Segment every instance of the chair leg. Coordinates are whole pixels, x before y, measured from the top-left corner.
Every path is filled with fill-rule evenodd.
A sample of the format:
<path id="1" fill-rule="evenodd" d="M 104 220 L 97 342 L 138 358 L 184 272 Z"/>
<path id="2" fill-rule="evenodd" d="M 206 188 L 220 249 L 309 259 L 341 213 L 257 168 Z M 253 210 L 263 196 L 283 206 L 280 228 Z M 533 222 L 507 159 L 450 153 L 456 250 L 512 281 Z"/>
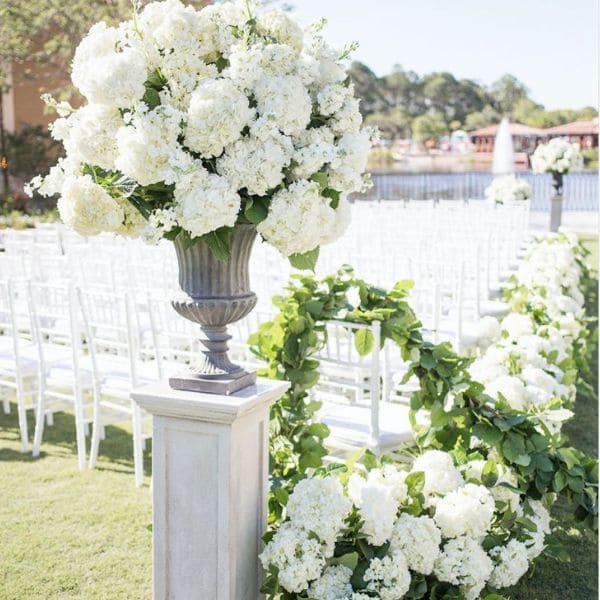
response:
<path id="1" fill-rule="evenodd" d="M 37 402 L 35 414 L 36 419 L 32 454 L 33 458 L 39 456 L 43 436 L 45 412 L 45 386 L 44 381 L 40 380 L 37 387 Z"/>
<path id="2" fill-rule="evenodd" d="M 142 418 L 141 411 L 138 405 L 132 401 L 132 417 L 133 439 L 134 465 L 135 483 L 136 487 L 140 487 L 143 482 L 143 448 L 144 446 Z"/>
<path id="3" fill-rule="evenodd" d="M 3 397 L 2 401 L 3 405 L 3 411 L 6 415 L 10 414 L 10 403 L 8 395 L 6 391 L 7 390 L 3 390 Z"/>
<path id="4" fill-rule="evenodd" d="M 28 430 L 25 400 L 24 386 L 21 377 L 17 375 L 17 392 L 16 390 L 17 402 L 18 418 L 21 442 L 21 451 L 25 454 L 28 450 Z"/>
<path id="5" fill-rule="evenodd" d="M 76 387 L 74 396 L 75 402 L 75 414 L 76 436 L 77 443 L 78 465 L 80 470 L 85 469 L 86 457 L 85 425 L 84 421 L 83 400 L 83 395 L 81 390 Z"/>
<path id="6" fill-rule="evenodd" d="M 95 468 L 99 449 L 100 436 L 102 427 L 100 400 L 100 390 L 95 387 L 94 392 L 93 419 L 92 428 L 92 433 L 89 462 L 89 468 L 91 469 Z"/>
<path id="7" fill-rule="evenodd" d="M 53 426 L 54 422 L 53 417 L 53 412 L 49 411 L 46 415 L 46 424 L 49 426 Z"/>

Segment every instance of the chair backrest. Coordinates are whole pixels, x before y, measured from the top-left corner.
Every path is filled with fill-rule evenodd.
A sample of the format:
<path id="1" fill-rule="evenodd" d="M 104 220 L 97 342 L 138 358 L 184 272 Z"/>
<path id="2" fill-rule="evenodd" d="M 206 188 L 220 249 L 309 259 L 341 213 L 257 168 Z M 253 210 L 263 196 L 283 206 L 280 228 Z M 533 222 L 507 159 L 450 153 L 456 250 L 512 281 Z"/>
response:
<path id="1" fill-rule="evenodd" d="M 15 368 L 17 368 L 19 360 L 21 336 L 19 334 L 19 329 L 17 323 L 15 307 L 15 284 L 10 280 L 0 280 L 0 333 L 2 337 L 10 340 L 9 346 L 12 350 Z"/>
<path id="2" fill-rule="evenodd" d="M 328 385 L 339 386 L 340 390 L 353 389 L 361 392 L 368 388 L 371 414 L 370 427 L 370 436 L 373 441 L 378 441 L 380 429 L 379 420 L 379 405 L 381 398 L 381 325 L 378 321 L 368 324 L 333 320 L 327 322 L 325 326 L 325 341 L 322 349 L 317 353 L 320 363 L 320 372 L 326 379 Z M 355 338 L 359 332 L 369 332 L 373 342 L 373 351 L 366 355 L 361 355 L 355 347 Z"/>
<path id="3" fill-rule="evenodd" d="M 33 282 L 28 285 L 29 305 L 42 365 L 47 361 L 45 342 L 55 345 L 63 345 L 70 348 L 74 370 L 77 370 L 82 352 L 82 333 L 74 296 L 74 288 L 70 285 L 59 285 Z"/>
<path id="4" fill-rule="evenodd" d="M 138 335 L 132 315 L 131 303 L 128 294 L 118 294 L 97 290 L 84 290 L 78 287 L 76 292 L 93 367 L 96 374 L 101 374 L 99 359 L 102 355 L 115 356 L 127 358 L 131 383 L 135 385 L 137 381 Z"/>

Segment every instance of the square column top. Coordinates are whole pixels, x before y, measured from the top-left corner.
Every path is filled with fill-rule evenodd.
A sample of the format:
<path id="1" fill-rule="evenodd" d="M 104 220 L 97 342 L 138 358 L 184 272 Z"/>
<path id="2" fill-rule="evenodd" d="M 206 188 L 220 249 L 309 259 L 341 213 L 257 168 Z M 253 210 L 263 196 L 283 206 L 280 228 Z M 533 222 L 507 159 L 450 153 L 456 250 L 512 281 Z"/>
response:
<path id="1" fill-rule="evenodd" d="M 281 397 L 290 386 L 289 382 L 258 378 L 256 383 L 230 395 L 223 395 L 176 390 L 170 387 L 167 379 L 136 388 L 131 393 L 131 398 L 141 407 L 154 415 L 204 421 L 214 423 L 230 424 L 244 415 L 265 405 L 269 405 Z"/>

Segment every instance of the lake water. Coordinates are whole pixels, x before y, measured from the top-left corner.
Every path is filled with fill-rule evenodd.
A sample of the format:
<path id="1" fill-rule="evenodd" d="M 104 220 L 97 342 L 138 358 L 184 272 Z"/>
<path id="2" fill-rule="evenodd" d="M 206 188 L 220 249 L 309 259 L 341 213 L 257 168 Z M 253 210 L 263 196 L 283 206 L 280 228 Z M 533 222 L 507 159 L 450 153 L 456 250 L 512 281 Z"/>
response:
<path id="1" fill-rule="evenodd" d="M 408 174 L 393 172 L 382 172 L 372 173 L 373 187 L 367 193 L 357 196 L 362 199 L 383 200 L 466 199 L 484 199 L 484 191 L 494 177 L 490 172 L 430 173 Z M 565 175 L 563 189 L 563 211 L 598 211 L 598 175 L 594 170 Z M 535 174 L 530 171 L 520 171 L 517 176 L 524 179 L 531 185 L 533 192 L 531 211 L 549 211 L 552 192 L 552 177 L 548 174 Z"/>

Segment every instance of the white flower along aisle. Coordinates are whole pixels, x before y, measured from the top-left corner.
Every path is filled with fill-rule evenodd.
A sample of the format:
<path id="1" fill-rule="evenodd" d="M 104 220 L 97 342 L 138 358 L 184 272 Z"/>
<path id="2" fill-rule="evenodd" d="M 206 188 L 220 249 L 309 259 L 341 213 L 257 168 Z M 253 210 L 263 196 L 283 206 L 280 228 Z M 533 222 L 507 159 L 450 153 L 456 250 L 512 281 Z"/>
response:
<path id="1" fill-rule="evenodd" d="M 278 9 L 255 17 L 250 2 L 228 2 L 211 5 L 199 11 L 176 0 L 149 3 L 137 16 L 115 28 L 96 23 L 76 50 L 71 79 L 89 103 L 76 110 L 65 103 L 48 100 L 61 116 L 51 127 L 53 137 L 63 142 L 67 153 L 45 178 L 36 177 L 27 188 L 45 195 L 59 194 L 58 208 L 63 222 L 84 236 L 107 232 L 154 241 L 183 234 L 192 243 L 201 237 L 219 256 L 227 257 L 231 228 L 238 224 L 255 223 L 261 236 L 286 256 L 308 255 L 309 265 L 315 262 L 319 247 L 343 234 L 350 217 L 346 195 L 365 187 L 364 173 L 372 132 L 361 128 L 359 105 L 342 63 L 353 47 L 337 52 L 327 46 L 320 34 L 322 22 L 305 32 L 287 15 Z"/>
<path id="2" fill-rule="evenodd" d="M 418 454 L 412 465 L 366 460 L 367 471 L 356 470 L 353 463 L 332 472 L 301 479 L 288 499 L 282 524 L 269 533 L 267 546 L 261 558 L 268 575 L 264 587 L 270 598 L 326 600 L 352 600 L 416 598 L 503 598 L 494 591 L 516 584 L 547 546 L 552 524 L 548 509 L 558 493 L 583 493 L 580 500 L 592 514 L 597 514 L 593 472 L 595 463 L 565 446 L 559 429 L 573 414 L 577 375 L 576 358 L 586 359 L 586 318 L 581 288 L 584 284 L 580 251 L 575 238 L 553 235 L 536 240 L 528 256 L 504 291 L 514 310 L 501 323 L 495 322 L 495 334 L 469 369 L 474 379 L 484 384 L 491 408 L 512 411 L 514 423 L 527 421 L 534 427 L 526 443 L 532 443 L 531 450 L 508 432 L 499 448 L 497 434 L 484 425 L 466 448 L 457 442 L 453 450 L 430 449 Z M 555 446 L 563 466 L 548 480 L 526 484 L 527 467 L 549 459 L 537 451 Z M 416 431 L 421 441 L 427 440 L 433 423 L 452 419 L 453 397 L 444 402 L 448 417 L 421 408 Z M 571 479 L 572 474 L 582 475 L 587 468 L 592 487 Z M 506 463 L 520 465 L 519 473 Z"/>

